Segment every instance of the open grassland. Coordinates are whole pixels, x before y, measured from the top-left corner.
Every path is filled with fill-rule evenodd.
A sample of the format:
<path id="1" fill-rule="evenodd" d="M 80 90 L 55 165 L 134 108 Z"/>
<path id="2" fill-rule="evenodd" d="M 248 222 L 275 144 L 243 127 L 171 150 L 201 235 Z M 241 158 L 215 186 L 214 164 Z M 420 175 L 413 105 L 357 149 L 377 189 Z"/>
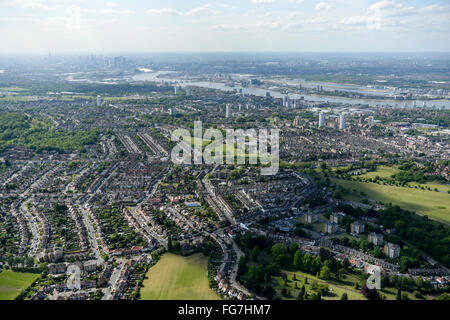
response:
<path id="1" fill-rule="evenodd" d="M 422 184 L 420 184 L 416 182 L 409 182 L 408 184 L 414 187 L 416 186 L 421 187 L 421 186 L 425 188 L 430 188 L 433 190 L 437 189 L 441 192 L 448 193 L 450 190 L 450 185 L 442 184 L 444 183 L 434 182 L 429 182 Z"/>
<path id="2" fill-rule="evenodd" d="M 38 274 L 28 273 L 14 272 L 10 270 L 5 270 L 0 273 L 0 300 L 14 300 L 14 298 L 20 294 L 21 290 L 25 289 L 31 285 L 38 277 Z"/>
<path id="3" fill-rule="evenodd" d="M 364 173 L 365 174 L 360 175 L 361 178 L 367 178 L 365 179 L 375 178 L 377 175 L 381 178 L 388 178 L 401 171 L 396 167 L 398 166 L 378 166 L 376 171 Z"/>
<path id="4" fill-rule="evenodd" d="M 351 190 L 356 190 L 359 192 L 364 192 L 369 199 L 398 205 L 404 209 L 411 211 L 415 211 L 417 214 L 426 215 L 433 219 L 441 221 L 446 223 L 450 223 L 450 196 L 448 193 L 425 190 L 405 187 L 401 187 L 371 183 L 344 180 L 340 179 L 332 179 L 333 182 L 340 185 L 345 188 Z M 356 200 L 354 193 L 346 199 L 352 200 Z"/>
<path id="5" fill-rule="evenodd" d="M 347 293 L 348 299 L 351 300 L 367 300 L 360 292 L 360 290 L 354 289 L 351 285 L 343 284 L 336 284 L 322 280 L 312 275 L 298 271 L 292 272 L 282 271 L 287 274 L 288 281 L 285 287 L 283 281 L 280 277 L 276 278 L 274 288 L 278 295 L 280 296 L 281 289 L 284 287 L 290 291 L 292 297 L 283 297 L 283 299 L 297 299 L 297 297 L 301 287 L 304 285 L 307 292 L 311 294 L 315 292 L 312 288 L 312 285 L 315 281 L 319 284 L 327 284 L 331 292 L 331 296 L 321 297 L 325 300 L 340 300 L 343 293 Z M 292 277 L 295 272 L 296 277 L 296 281 L 292 280 Z M 305 283 L 305 278 L 309 279 L 306 285 Z M 297 289 L 295 289 L 295 282 L 297 282 Z"/>
<path id="6" fill-rule="evenodd" d="M 167 253 L 161 257 L 159 262 L 154 266 L 150 268 L 147 274 L 148 279 L 144 280 L 144 285 L 141 291 L 141 299 L 146 300 L 181 300 L 185 299 L 194 300 L 217 300 L 221 298 L 209 287 L 209 282 L 207 276 L 207 272 L 208 258 L 200 253 L 185 257 Z"/>
<path id="7" fill-rule="evenodd" d="M 389 166 L 381 165 L 383 166 L 378 166 L 376 171 L 372 172 L 368 172 L 361 175 L 359 177 L 367 179 L 372 179 L 378 176 L 379 177 L 385 179 L 389 179 L 393 175 L 399 173 L 400 171 L 397 166 Z M 429 182 L 420 184 L 416 182 L 408 182 L 408 185 L 415 187 L 416 186 L 420 187 L 421 186 L 426 187 L 424 188 L 438 189 L 439 191 L 448 193 L 450 189 L 450 185 L 445 184 L 437 182 Z"/>
<path id="8" fill-rule="evenodd" d="M 358 276 L 351 274 L 346 274 L 342 280 L 326 280 L 320 279 L 310 274 L 299 271 L 292 272 L 290 271 L 283 271 L 287 276 L 287 286 L 284 285 L 284 281 L 278 276 L 274 281 L 274 288 L 279 297 L 282 289 L 283 288 L 290 290 L 290 297 L 283 297 L 283 299 L 291 300 L 296 299 L 301 288 L 304 285 L 308 294 L 317 293 L 313 288 L 313 283 L 315 282 L 322 285 L 328 285 L 331 295 L 322 297 L 325 300 L 340 300 L 343 294 L 346 293 L 348 297 L 348 300 L 367 300 L 361 292 L 361 287 L 364 281 L 361 281 Z M 386 300 L 396 300 L 397 290 L 393 288 L 383 288 L 378 291 L 381 297 L 383 294 Z M 404 291 L 411 300 L 417 300 L 410 291 Z M 359 285 L 358 289 L 353 288 L 356 281 Z M 293 280 L 293 275 L 295 272 L 296 280 Z M 307 278 L 309 283 L 305 284 L 305 278 Z M 295 281 L 297 284 L 297 290 L 295 287 Z"/>

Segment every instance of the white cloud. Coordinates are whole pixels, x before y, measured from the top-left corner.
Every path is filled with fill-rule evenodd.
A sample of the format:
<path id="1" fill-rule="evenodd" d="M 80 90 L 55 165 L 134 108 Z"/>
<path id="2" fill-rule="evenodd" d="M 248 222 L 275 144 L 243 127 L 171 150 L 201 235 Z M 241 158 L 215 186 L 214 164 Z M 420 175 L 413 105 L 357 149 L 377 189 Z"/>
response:
<path id="1" fill-rule="evenodd" d="M 219 13 L 221 12 L 212 9 L 208 6 L 204 6 L 202 7 L 194 8 L 190 10 L 183 15 L 188 16 L 194 16 L 212 14 L 214 15 Z"/>
<path id="2" fill-rule="evenodd" d="M 213 30 L 218 31 L 238 31 L 243 29 L 243 27 L 241 26 L 225 24 L 220 24 L 222 25 L 216 25 L 210 28 Z"/>
<path id="3" fill-rule="evenodd" d="M 66 24 L 68 29 L 73 31 L 77 31 L 81 29 L 81 8 L 77 6 L 72 6 L 67 9 L 69 15 L 66 20 Z"/>
<path id="4" fill-rule="evenodd" d="M 175 4 L 141 8 L 136 3 L 117 0 L 0 0 L 0 28 L 4 29 L 0 52 L 11 50 L 41 50 L 58 49 L 93 50 L 97 48 L 117 48 L 117 43 L 125 43 L 135 50 L 143 50 L 141 35 L 145 35 L 164 50 L 182 50 L 194 48 L 198 50 L 220 50 L 224 48 L 240 50 L 262 49 L 291 50 L 306 48 L 317 50 L 367 50 L 371 49 L 390 50 L 414 49 L 418 42 L 430 50 L 449 50 L 448 38 L 450 27 L 450 0 L 430 0 L 426 5 L 418 1 L 394 0 L 258 0 L 224 1 L 203 5 L 179 6 Z M 187 29 L 188 33 L 175 42 L 167 40 L 168 33 L 179 34 Z M 208 20 L 201 23 L 189 23 L 193 20 Z M 153 19 L 153 16 L 168 16 L 160 19 Z M 152 19 L 144 18 L 147 14 L 152 15 Z M 68 10 L 70 3 L 77 4 Z M 136 19 L 126 19 L 133 14 Z M 185 5 L 190 2 L 177 0 Z M 93 45 L 88 41 L 91 36 Z M 154 3 L 150 1 L 141 3 Z"/>
<path id="5" fill-rule="evenodd" d="M 210 8 L 209 5 L 206 5 L 202 7 L 193 8 L 186 12 L 182 12 L 172 8 L 151 9 L 147 10 L 147 14 L 154 15 L 162 15 L 183 16 L 192 16 L 209 15 L 207 14 L 215 15 L 220 13 L 220 11 L 217 11 Z"/>
<path id="6" fill-rule="evenodd" d="M 350 17 L 345 17 L 341 19 L 340 23 L 344 25 L 365 25 L 368 19 L 368 17 L 366 16 L 352 16 Z"/>
<path id="7" fill-rule="evenodd" d="M 150 9 L 146 11 L 148 13 L 146 14 L 155 15 L 181 15 L 181 12 L 178 11 L 172 8 L 163 8 L 159 9 Z"/>
<path id="8" fill-rule="evenodd" d="M 315 10 L 328 10 L 334 7 L 333 6 L 331 3 L 324 2 L 320 2 L 315 6 Z"/>
<path id="9" fill-rule="evenodd" d="M 7 1 L 6 3 L 12 6 L 19 7 L 23 9 L 49 9 L 51 8 L 43 4 L 43 2 L 39 0 L 9 0 L 11 1 Z"/>
<path id="10" fill-rule="evenodd" d="M 98 12 L 102 14 L 110 14 L 127 15 L 131 15 L 135 13 L 135 11 L 129 10 L 117 10 L 112 8 L 112 6 L 108 6 L 107 8 L 98 9 Z"/>
<path id="11" fill-rule="evenodd" d="M 383 0 L 370 5 L 366 10 L 368 14 L 373 14 L 377 13 L 381 14 L 385 16 L 393 17 L 406 16 L 410 16 L 426 14 L 442 14 L 449 13 L 450 9 L 450 5 L 443 5 L 433 4 L 425 7 L 419 8 L 412 6 L 406 6 L 402 3 L 397 2 L 392 0 Z"/>
<path id="12" fill-rule="evenodd" d="M 424 27 L 430 30 L 434 28 L 430 24 L 431 21 L 438 21 L 442 24 L 446 24 L 445 19 L 438 18 L 438 15 L 448 15 L 450 11 L 450 6 L 439 5 L 435 4 L 420 8 L 411 6 L 406 6 L 402 3 L 391 0 L 383 0 L 372 4 L 366 8 L 364 15 L 359 15 L 344 17 L 341 18 L 338 25 L 360 29 L 365 26 L 368 30 L 379 30 L 385 28 L 396 28 L 397 32 L 401 30 L 397 28 L 403 27 L 402 31 L 411 30 Z M 447 19 L 447 25 L 449 20 Z"/>
<path id="13" fill-rule="evenodd" d="M 252 0 L 252 3 L 257 4 L 271 4 L 277 2 L 277 0 Z"/>
<path id="14" fill-rule="evenodd" d="M 395 6 L 395 1 L 389 0 L 383 0 L 378 2 L 377 2 L 369 6 L 367 9 L 368 12 L 372 12 L 378 10 L 384 9 L 385 8 L 389 8 Z"/>
<path id="15" fill-rule="evenodd" d="M 269 29 L 280 29 L 282 26 L 283 25 L 277 22 L 263 22 L 258 24 L 258 27 Z"/>
<path id="16" fill-rule="evenodd" d="M 254 4 L 273 4 L 277 2 L 279 2 L 282 0 L 252 0 L 251 2 Z M 284 0 L 290 3 L 295 3 L 300 4 L 304 2 L 304 0 Z"/>

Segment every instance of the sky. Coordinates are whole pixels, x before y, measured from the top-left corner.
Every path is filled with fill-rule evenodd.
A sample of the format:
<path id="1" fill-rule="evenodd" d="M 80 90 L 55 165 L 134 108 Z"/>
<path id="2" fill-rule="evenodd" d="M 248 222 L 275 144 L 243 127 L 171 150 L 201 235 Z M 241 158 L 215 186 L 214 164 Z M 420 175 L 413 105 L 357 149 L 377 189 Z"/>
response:
<path id="1" fill-rule="evenodd" d="M 450 51 L 450 0 L 251 0 L 129 0 L 125 1 L 81 0 L 0 0 L 0 53 L 86 52 L 90 53 L 111 52 L 232 52 L 240 51 L 257 52 L 399 52 Z"/>

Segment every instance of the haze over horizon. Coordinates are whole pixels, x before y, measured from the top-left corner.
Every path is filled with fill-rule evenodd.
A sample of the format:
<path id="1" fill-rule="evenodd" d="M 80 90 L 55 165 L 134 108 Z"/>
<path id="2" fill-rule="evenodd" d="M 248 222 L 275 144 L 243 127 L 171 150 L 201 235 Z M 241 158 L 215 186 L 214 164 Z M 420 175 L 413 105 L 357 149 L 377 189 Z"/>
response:
<path id="1" fill-rule="evenodd" d="M 405 0 L 360 1 L 340 0 L 231 0 L 227 1 L 207 0 L 181 1 L 177 0 L 129 1 L 74 0 L 70 1 L 50 0 L 0 0 L 0 53 L 87 52 L 309 52 L 450 52 L 450 4 L 444 0 L 409 1 Z"/>

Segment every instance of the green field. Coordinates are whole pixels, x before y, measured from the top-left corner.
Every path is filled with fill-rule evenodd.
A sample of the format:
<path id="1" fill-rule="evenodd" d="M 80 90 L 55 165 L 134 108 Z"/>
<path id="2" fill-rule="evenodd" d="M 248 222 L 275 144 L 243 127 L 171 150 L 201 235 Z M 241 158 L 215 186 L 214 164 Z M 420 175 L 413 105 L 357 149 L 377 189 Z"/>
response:
<path id="1" fill-rule="evenodd" d="M 392 175 L 393 175 L 399 172 L 398 166 L 389 166 L 381 165 L 383 166 L 378 166 L 376 171 L 372 172 L 368 172 L 360 175 L 359 177 L 367 179 L 372 179 L 378 176 L 383 179 L 390 179 Z M 436 188 L 442 192 L 448 192 L 450 189 L 450 185 L 446 185 L 442 183 L 436 182 L 429 182 L 420 184 L 416 182 L 409 182 L 408 184 L 414 187 L 419 186 L 428 187 L 434 190 Z"/>
<path id="2" fill-rule="evenodd" d="M 355 189 L 359 192 L 364 192 L 368 198 L 373 200 L 398 205 L 404 209 L 414 211 L 418 214 L 423 215 L 427 215 L 431 218 L 437 220 L 447 223 L 450 223 L 450 196 L 448 193 L 423 190 L 413 188 L 401 187 L 371 183 L 344 180 L 340 179 L 332 179 L 333 182 L 338 184 L 347 189 L 353 190 Z M 355 195 L 353 194 L 348 196 L 348 200 L 357 200 Z"/>
<path id="3" fill-rule="evenodd" d="M 15 297 L 18 296 L 22 289 L 25 289 L 31 285 L 39 276 L 39 274 L 14 272 L 10 270 L 5 270 L 0 273 L 0 300 L 14 300 Z"/>
<path id="4" fill-rule="evenodd" d="M 381 178 L 388 178 L 401 171 L 395 166 L 378 166 L 376 171 L 372 172 L 368 172 L 361 175 L 359 176 L 362 178 L 370 179 L 371 178 L 376 178 L 374 177 L 378 176 Z"/>
<path id="5" fill-rule="evenodd" d="M 327 284 L 330 290 L 334 294 L 332 296 L 321 297 L 325 300 L 339 300 L 344 292 L 347 293 L 349 300 L 367 300 L 360 292 L 360 290 L 354 289 L 351 285 L 341 284 L 335 284 L 319 279 L 312 275 L 298 271 L 295 272 L 297 281 L 292 281 L 292 276 L 294 272 L 283 271 L 288 277 L 287 289 L 291 290 L 291 297 L 287 298 L 283 296 L 283 299 L 296 299 L 302 285 L 303 286 L 306 278 L 308 278 L 308 282 L 305 286 L 306 291 L 310 294 L 314 292 L 311 288 L 311 284 L 315 281 L 321 284 Z M 280 296 L 281 289 L 284 287 L 282 279 L 279 277 L 276 278 L 274 288 L 278 296 Z M 294 289 L 294 282 L 297 282 L 298 289 Z"/>
<path id="6" fill-rule="evenodd" d="M 448 192 L 450 189 L 450 185 L 443 184 L 438 182 L 429 182 L 420 184 L 416 182 L 409 182 L 408 184 L 414 187 L 415 186 L 422 186 L 426 188 L 431 188 L 433 191 L 435 188 L 442 192 L 444 192 L 448 194 Z"/>
<path id="7" fill-rule="evenodd" d="M 331 292 L 332 296 L 326 296 L 321 298 L 325 300 L 340 300 L 343 293 L 347 293 L 348 300 L 368 300 L 361 294 L 360 289 L 356 289 L 352 286 L 357 281 L 361 287 L 361 281 L 356 275 L 346 274 L 344 279 L 340 281 L 332 280 L 326 281 L 318 278 L 310 274 L 299 271 L 292 272 L 288 271 L 283 271 L 287 276 L 287 286 L 285 287 L 281 277 L 277 277 L 274 281 L 274 288 L 278 295 L 281 296 L 280 292 L 283 287 L 290 290 L 291 294 L 291 297 L 283 297 L 283 299 L 292 300 L 297 298 L 300 288 L 304 285 L 307 292 L 310 294 L 315 292 L 311 287 L 313 282 L 317 282 L 319 284 L 327 284 Z M 379 292 L 380 296 L 384 295 L 387 300 L 396 300 L 397 289 L 391 288 L 382 288 Z M 416 299 L 411 292 L 404 291 L 412 301 Z M 297 281 L 292 280 L 292 277 L 295 272 Z M 295 289 L 294 282 L 297 282 L 298 289 Z M 308 284 L 305 284 L 305 278 L 308 278 Z"/>
<path id="8" fill-rule="evenodd" d="M 200 253 L 194 254 L 187 257 L 180 256 L 169 253 L 165 253 L 161 258 L 159 262 L 154 266 L 150 268 L 147 274 L 148 279 L 144 280 L 144 285 L 141 291 L 141 300 L 182 300 L 186 299 L 193 300 L 217 300 L 221 298 L 209 287 L 209 282 L 207 276 L 207 272 L 208 258 Z"/>

